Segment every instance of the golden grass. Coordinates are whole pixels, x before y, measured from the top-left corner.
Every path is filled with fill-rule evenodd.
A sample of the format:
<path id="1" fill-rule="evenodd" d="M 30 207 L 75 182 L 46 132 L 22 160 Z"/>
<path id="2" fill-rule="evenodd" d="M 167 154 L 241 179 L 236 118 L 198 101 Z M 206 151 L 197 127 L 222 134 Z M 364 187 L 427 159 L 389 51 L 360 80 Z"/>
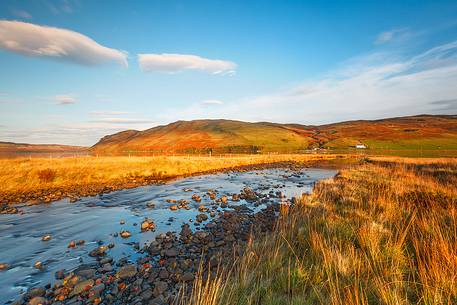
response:
<path id="1" fill-rule="evenodd" d="M 0 183 L 2 187 L 0 193 L 7 194 L 26 194 L 32 192 L 60 189 L 72 191 L 75 187 L 97 185 L 109 185 L 113 183 L 127 182 L 140 185 L 145 179 L 162 179 L 180 176 L 192 175 L 197 173 L 227 169 L 235 167 L 287 161 L 304 162 L 316 160 L 328 160 L 335 159 L 336 155 L 238 155 L 225 157 L 171 156 L 141 157 L 85 157 L 50 159 L 46 158 L 26 159 L 6 159 L 0 160 Z"/>
<path id="2" fill-rule="evenodd" d="M 289 209 L 283 208 L 275 231 L 265 238 L 254 242 L 224 279 L 198 284 L 202 286 L 222 285 L 213 290 L 218 296 L 205 296 L 209 299 L 218 299 L 220 304 L 339 304 L 457 304 L 457 160 L 418 161 L 397 159 L 393 162 L 371 161 L 364 165 L 341 171 L 337 178 L 318 183 L 312 195 L 303 197 L 300 203 Z M 206 304 L 205 299 L 194 299 L 193 305 Z"/>

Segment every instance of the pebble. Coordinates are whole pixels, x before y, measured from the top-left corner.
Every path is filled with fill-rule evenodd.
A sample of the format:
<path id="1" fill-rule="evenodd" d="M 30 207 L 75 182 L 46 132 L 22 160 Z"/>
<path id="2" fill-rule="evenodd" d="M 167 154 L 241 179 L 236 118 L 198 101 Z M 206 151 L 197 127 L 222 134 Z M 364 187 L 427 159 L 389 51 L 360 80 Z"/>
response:
<path id="1" fill-rule="evenodd" d="M 55 279 L 60 280 L 64 279 L 65 277 L 65 269 L 62 269 L 55 272 Z"/>
<path id="2" fill-rule="evenodd" d="M 87 290 L 91 289 L 94 284 L 94 280 L 93 279 L 90 279 L 83 281 L 76 284 L 69 296 L 71 297 L 72 296 L 78 295 Z"/>
<path id="3" fill-rule="evenodd" d="M 193 194 L 192 197 L 193 200 L 197 202 L 200 202 L 201 201 L 201 197 L 197 194 Z"/>
<path id="4" fill-rule="evenodd" d="M 35 297 L 31 299 L 28 303 L 30 305 L 43 305 L 47 304 L 46 299 L 42 297 Z"/>
<path id="5" fill-rule="evenodd" d="M 40 239 L 43 241 L 48 241 L 52 239 L 52 236 L 50 235 L 45 235 Z"/>
<path id="6" fill-rule="evenodd" d="M 144 232 L 149 230 L 153 230 L 155 229 L 155 225 L 154 222 L 150 221 L 149 219 L 145 219 L 141 224 L 141 231 Z"/>
<path id="7" fill-rule="evenodd" d="M 122 279 L 126 279 L 135 276 L 137 273 L 137 269 L 135 265 L 131 264 L 127 265 L 126 265 L 120 268 L 116 275 L 117 278 Z"/>
<path id="8" fill-rule="evenodd" d="M 99 247 L 89 252 L 89 256 L 94 257 L 101 256 L 105 255 L 105 253 L 108 249 L 108 247 L 106 246 L 99 246 Z"/>
<path id="9" fill-rule="evenodd" d="M 185 272 L 182 276 L 181 279 L 182 281 L 187 282 L 194 280 L 194 278 L 195 278 L 193 273 L 189 272 Z"/>
<path id="10" fill-rule="evenodd" d="M 9 264 L 4 263 L 0 263 L 0 270 L 5 270 L 9 269 Z"/>
<path id="11" fill-rule="evenodd" d="M 128 231 L 124 230 L 120 232 L 120 236 L 123 238 L 127 238 L 131 237 L 131 233 Z"/>
<path id="12" fill-rule="evenodd" d="M 38 269 L 42 269 L 43 267 L 43 265 L 41 261 L 38 261 L 34 263 L 34 268 Z"/>
<path id="13" fill-rule="evenodd" d="M 174 248 L 170 248 L 172 249 L 169 249 L 165 251 L 165 255 L 168 257 L 176 257 L 178 255 L 178 251 Z"/>
<path id="14" fill-rule="evenodd" d="M 156 297 L 160 296 L 161 295 L 167 290 L 168 286 L 168 284 L 166 282 L 162 281 L 158 281 L 154 283 L 153 295 Z"/>

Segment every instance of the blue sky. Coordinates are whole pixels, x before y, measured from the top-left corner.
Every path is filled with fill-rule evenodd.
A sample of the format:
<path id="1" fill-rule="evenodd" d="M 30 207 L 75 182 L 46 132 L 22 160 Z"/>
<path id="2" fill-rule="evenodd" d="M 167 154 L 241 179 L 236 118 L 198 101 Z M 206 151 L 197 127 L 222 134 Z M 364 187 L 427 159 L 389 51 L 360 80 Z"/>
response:
<path id="1" fill-rule="evenodd" d="M 85 1 L 59 0 L 13 1 L 3 0 L 0 5 L 0 141 L 91 145 L 104 135 L 127 129 L 144 129 L 182 119 L 215 118 L 317 124 L 353 119 L 370 119 L 424 113 L 457 114 L 457 1 Z"/>

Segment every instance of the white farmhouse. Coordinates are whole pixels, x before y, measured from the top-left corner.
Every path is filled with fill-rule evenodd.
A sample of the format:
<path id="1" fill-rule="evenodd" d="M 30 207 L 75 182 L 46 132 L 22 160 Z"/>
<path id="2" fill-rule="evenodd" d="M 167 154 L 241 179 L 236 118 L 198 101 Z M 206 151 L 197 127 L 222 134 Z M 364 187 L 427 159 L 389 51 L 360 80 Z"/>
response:
<path id="1" fill-rule="evenodd" d="M 355 148 L 360 149 L 366 149 L 367 147 L 363 144 L 356 144 Z"/>

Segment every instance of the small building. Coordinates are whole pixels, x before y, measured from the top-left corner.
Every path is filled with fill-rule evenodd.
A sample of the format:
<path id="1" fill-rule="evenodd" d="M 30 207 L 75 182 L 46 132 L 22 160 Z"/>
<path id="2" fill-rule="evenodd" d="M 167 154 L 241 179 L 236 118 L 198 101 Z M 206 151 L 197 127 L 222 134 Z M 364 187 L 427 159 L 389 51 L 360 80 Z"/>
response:
<path id="1" fill-rule="evenodd" d="M 363 144 L 357 144 L 356 143 L 355 148 L 360 149 L 366 149 L 367 147 Z"/>

